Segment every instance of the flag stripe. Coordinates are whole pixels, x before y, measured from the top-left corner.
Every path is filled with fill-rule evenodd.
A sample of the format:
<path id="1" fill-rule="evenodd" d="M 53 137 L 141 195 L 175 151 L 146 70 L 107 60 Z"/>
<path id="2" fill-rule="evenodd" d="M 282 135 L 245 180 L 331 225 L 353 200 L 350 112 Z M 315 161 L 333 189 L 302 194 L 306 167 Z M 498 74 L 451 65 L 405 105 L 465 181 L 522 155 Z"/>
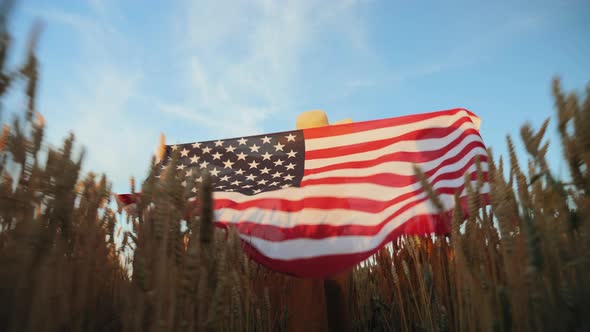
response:
<path id="1" fill-rule="evenodd" d="M 367 251 L 360 251 L 350 254 L 341 254 L 325 255 L 306 258 L 287 259 L 275 259 L 267 257 L 254 247 L 245 241 L 243 248 L 248 255 L 261 264 L 271 267 L 276 271 L 299 277 L 304 276 L 308 278 L 324 278 L 328 275 L 342 272 L 375 254 L 381 248 L 387 244 L 395 240 L 402 235 L 415 235 L 442 234 L 448 233 L 449 229 L 448 215 L 437 215 L 427 214 L 425 215 L 415 215 L 395 229 L 376 247 Z M 482 201 L 489 202 L 489 194 L 481 194 Z M 461 198 L 461 205 L 466 206 L 467 198 Z M 465 216 L 469 212 L 464 209 Z"/>
<path id="2" fill-rule="evenodd" d="M 311 199 L 315 197 L 326 197 L 347 199 L 360 198 L 364 198 L 369 199 L 373 202 L 386 201 L 410 190 L 420 188 L 420 183 L 417 181 L 410 185 L 394 189 L 391 187 L 368 183 L 332 184 L 327 184 L 315 185 L 302 188 L 288 188 L 280 190 L 278 195 L 271 192 L 262 193 L 255 196 L 250 196 L 234 192 L 214 192 L 215 201 L 229 200 L 234 204 L 239 204 L 249 202 L 257 203 L 264 199 L 282 199 L 290 201 L 296 200 Z M 464 173 L 460 170 L 453 176 L 449 176 L 450 179 L 444 179 L 444 173 L 434 178 L 429 179 L 430 183 L 436 184 L 439 181 L 451 181 L 446 184 L 453 185 L 460 184 Z M 468 171 L 474 170 L 476 165 L 469 165 Z M 326 209 L 331 208 L 326 205 Z"/>
<path id="3" fill-rule="evenodd" d="M 376 234 L 370 235 L 356 235 L 333 237 L 319 239 L 301 238 L 292 239 L 279 242 L 267 240 L 249 235 L 241 234 L 241 238 L 248 242 L 253 246 L 264 253 L 270 258 L 288 260 L 300 258 L 307 258 L 325 255 L 346 254 L 369 251 L 378 247 L 388 236 L 393 231 L 400 225 L 409 220 L 416 215 L 433 215 L 436 210 L 432 203 L 429 199 L 424 199 L 408 209 L 395 216 L 395 219 L 388 220 L 385 224 Z M 452 206 L 454 201 L 454 195 L 441 195 L 440 198 L 443 201 L 445 206 Z"/>
<path id="4" fill-rule="evenodd" d="M 304 176 L 300 186 L 305 186 L 317 183 L 322 183 L 325 179 L 348 177 L 351 181 L 356 182 L 354 179 L 367 177 L 384 174 L 393 179 L 397 179 L 403 182 L 391 182 L 384 185 L 395 187 L 406 185 L 405 182 L 407 177 L 413 177 L 415 173 L 413 165 L 419 166 L 424 173 L 429 176 L 434 175 L 439 170 L 445 167 L 448 167 L 444 169 L 459 169 L 468 162 L 474 162 L 475 158 L 479 158 L 481 162 L 487 161 L 487 155 L 486 151 L 483 147 L 479 146 L 473 149 L 469 147 L 468 142 L 464 142 L 466 146 L 456 146 L 444 156 L 433 160 L 417 164 L 409 162 L 400 162 L 396 161 L 383 163 L 376 166 L 359 169 L 355 169 L 353 173 L 348 169 L 340 169 L 328 171 L 321 173 Z M 454 150 L 460 150 L 458 153 Z M 354 176 L 350 176 L 351 172 Z"/>
<path id="5" fill-rule="evenodd" d="M 460 130 L 474 129 L 469 117 L 464 116 L 458 119 L 453 123 L 447 126 L 425 130 L 419 129 L 392 137 L 390 132 L 387 138 L 365 142 L 355 143 L 348 145 L 343 145 L 336 148 L 327 148 L 312 150 L 314 148 L 308 144 L 306 147 L 306 161 L 312 161 L 328 159 L 338 162 L 335 157 L 350 158 L 352 154 L 356 157 L 367 158 L 379 156 L 379 153 L 390 151 L 394 149 L 399 149 L 405 151 L 416 151 L 417 146 L 412 144 L 419 140 L 425 144 L 429 143 L 434 144 L 431 149 L 437 149 L 444 145 L 444 142 L 450 141 L 460 135 Z M 364 152 L 370 152 L 372 153 L 360 154 Z M 478 130 L 474 130 L 475 133 L 478 134 Z M 444 137 L 447 141 L 441 141 Z M 447 137 L 452 135 L 452 138 Z"/>
<path id="6" fill-rule="evenodd" d="M 229 221 L 219 220 L 220 223 L 228 225 L 233 224 L 243 234 L 265 240 L 275 242 L 306 238 L 311 239 L 325 239 L 333 237 L 348 236 L 372 236 L 377 234 L 387 223 L 396 218 L 403 212 L 413 208 L 428 199 L 425 195 L 421 195 L 415 200 L 398 207 L 392 212 L 388 214 L 383 213 L 371 216 L 373 220 L 377 217 L 381 218 L 379 223 L 372 225 L 367 225 L 353 224 L 337 226 L 329 224 L 307 224 L 303 223 L 291 228 L 286 228 L 280 227 L 270 224 L 258 224 L 258 222 L 252 222 L 245 220 L 237 224 Z M 455 190 L 455 188 L 447 188 L 442 192 L 450 192 Z M 441 193 L 441 196 L 453 196 L 450 194 Z"/>
<path id="7" fill-rule="evenodd" d="M 239 222 L 225 219 L 223 210 L 217 218 L 218 222 L 228 225 L 233 223 L 243 234 L 274 242 L 278 242 L 300 238 L 319 239 L 340 236 L 360 235 L 364 236 L 375 235 L 389 222 L 403 212 L 428 199 L 423 191 L 417 194 L 405 197 L 402 201 L 378 213 L 370 213 L 356 212 L 352 214 L 343 210 L 330 211 L 330 217 L 318 220 L 318 211 L 307 209 L 299 213 L 298 220 L 288 220 L 291 216 L 287 213 L 281 212 L 273 212 L 273 223 L 268 220 L 261 220 L 267 211 L 253 208 L 243 212 L 244 216 Z M 453 196 L 456 190 L 463 192 L 463 188 L 445 187 L 438 190 L 441 197 Z M 481 191 L 487 193 L 488 189 L 487 184 Z M 360 218 L 363 223 L 357 223 Z M 231 217 L 231 212 L 226 215 Z M 252 220 L 247 218 L 252 215 Z"/>
<path id="8" fill-rule="evenodd" d="M 312 169 L 304 169 L 304 179 L 311 175 L 334 170 L 350 169 L 354 173 L 358 169 L 362 169 L 379 165 L 388 162 L 401 162 L 405 161 L 409 164 L 425 163 L 445 156 L 450 151 L 456 150 L 464 148 L 463 144 L 463 139 L 467 143 L 467 147 L 473 149 L 479 147 L 485 149 L 485 145 L 474 137 L 468 138 L 469 134 L 463 133 L 461 136 L 451 143 L 442 148 L 437 150 L 417 152 L 409 152 L 401 151 L 383 155 L 380 157 L 368 160 L 352 161 L 344 162 L 337 164 L 332 164 Z"/>
<path id="9" fill-rule="evenodd" d="M 390 127 L 396 127 L 396 132 L 403 133 L 405 126 L 411 125 L 415 127 L 429 128 L 444 123 L 444 119 L 457 114 L 466 115 L 472 118 L 475 125 L 479 129 L 480 120 L 478 116 L 468 110 L 459 108 L 450 110 L 427 113 L 410 115 L 391 118 L 336 125 L 305 129 L 305 139 L 311 139 L 333 137 L 339 137 L 352 133 L 356 133 Z"/>
<path id="10" fill-rule="evenodd" d="M 335 207 L 346 207 L 350 209 L 367 209 L 367 206 L 373 206 L 371 211 L 378 211 L 377 204 L 422 188 L 417 178 L 412 181 L 395 188 L 390 184 L 384 185 L 365 182 L 355 183 L 356 182 L 335 184 L 329 183 L 311 185 L 302 190 L 288 188 L 282 191 L 281 195 L 271 195 L 272 192 L 262 194 L 253 198 L 237 193 L 214 193 L 216 209 L 229 207 L 239 210 L 255 206 L 260 208 L 264 207 L 273 211 L 278 209 L 288 212 L 297 212 L 304 206 L 321 206 L 329 210 Z M 472 163 L 466 163 L 462 166 L 453 164 L 437 170 L 433 173 L 428 175 L 429 181 L 434 188 L 444 185 L 452 185 L 456 183 L 448 181 L 461 181 L 464 174 L 475 171 L 477 166 Z M 487 172 L 488 168 L 487 163 L 481 163 L 482 171 Z M 370 199 L 365 197 L 368 192 L 373 194 Z M 358 199 L 362 200 L 355 204 L 350 203 Z M 333 201 L 326 201 L 326 197 L 333 199 Z M 318 203 L 313 203 L 316 198 Z"/>
<path id="11" fill-rule="evenodd" d="M 395 125 L 371 130 L 355 132 L 344 135 L 318 138 L 309 138 L 308 130 L 316 130 L 317 128 L 302 130 L 305 138 L 306 152 L 330 148 L 335 148 L 344 147 L 353 144 L 366 143 L 400 136 L 414 131 L 423 130 L 431 130 L 436 128 L 447 127 L 451 125 L 456 121 L 465 116 L 459 113 L 452 115 L 444 115 L 436 118 L 425 120 L 421 122 L 403 125 Z M 473 122 L 473 128 L 477 130 L 476 124 Z"/>
<path id="12" fill-rule="evenodd" d="M 246 220 L 263 224 L 275 224 L 283 228 L 294 227 L 299 224 L 322 224 L 343 225 L 355 222 L 370 225 L 372 215 L 397 208 L 399 204 L 411 198 L 423 195 L 424 191 L 421 187 L 417 186 L 412 190 L 394 195 L 386 200 L 375 200 L 361 197 L 348 199 L 329 197 L 312 197 L 294 201 L 283 199 L 269 199 L 261 201 L 234 204 L 230 201 L 216 199 L 216 219 L 232 222 L 239 222 Z M 454 193 L 453 188 L 460 189 L 457 185 L 463 183 L 463 178 L 449 180 L 440 180 L 432 186 L 437 193 Z M 472 180 L 475 180 L 475 171 L 469 175 Z"/>
<path id="13" fill-rule="evenodd" d="M 426 215 L 416 215 L 396 228 L 377 246 L 371 250 L 367 251 L 361 251 L 350 254 L 343 254 L 325 255 L 307 258 L 301 258 L 285 260 L 286 259 L 275 259 L 267 257 L 247 242 L 244 242 L 244 248 L 245 252 L 258 262 L 266 266 L 272 267 L 274 270 L 299 277 L 304 276 L 310 278 L 325 278 L 327 275 L 334 274 L 347 270 L 352 266 L 368 258 L 373 255 L 381 248 L 387 244 L 395 240 L 402 235 L 416 235 L 443 234 L 448 233 L 449 229 L 448 215 L 424 214 Z M 489 202 L 489 194 L 481 194 L 482 202 Z M 463 197 L 461 200 L 461 205 L 466 206 L 467 198 Z M 464 209 L 465 216 L 469 211 Z"/>

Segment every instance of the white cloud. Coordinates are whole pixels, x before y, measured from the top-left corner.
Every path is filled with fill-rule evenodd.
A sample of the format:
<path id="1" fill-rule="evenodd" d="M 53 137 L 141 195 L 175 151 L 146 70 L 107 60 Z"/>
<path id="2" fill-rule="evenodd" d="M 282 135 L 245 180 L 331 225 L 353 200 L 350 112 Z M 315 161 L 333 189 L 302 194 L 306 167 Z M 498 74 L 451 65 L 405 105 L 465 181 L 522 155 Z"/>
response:
<path id="1" fill-rule="evenodd" d="M 64 130 L 72 131 L 76 137 L 77 146 L 85 148 L 86 152 L 83 171 L 105 173 L 113 184 L 116 191 L 128 191 L 128 180 L 131 175 L 144 176 L 148 169 L 150 157 L 158 141 L 158 132 L 130 107 L 142 97 L 141 84 L 145 78 L 142 69 L 125 61 L 133 52 L 133 43 L 129 40 L 109 21 L 109 16 L 103 16 L 107 9 L 104 2 L 96 2 L 95 6 L 102 6 L 99 11 L 94 11 L 87 15 L 56 9 L 28 9 L 29 13 L 48 22 L 49 34 L 55 26 L 67 27 L 67 31 L 73 32 L 76 39 L 66 42 L 76 56 L 62 69 L 63 77 L 48 77 L 41 73 L 41 89 L 47 84 L 54 84 L 58 79 L 62 100 L 50 100 L 45 105 L 41 105 L 41 112 L 50 111 L 42 109 L 48 105 L 59 108 L 58 118 L 62 118 L 64 123 L 56 122 L 49 118 L 48 123 L 49 128 L 54 134 L 49 137 L 54 144 L 65 136 Z M 43 59 L 42 69 L 55 65 L 52 61 L 57 59 Z M 63 45 L 54 45 L 50 47 L 59 47 Z"/>
<path id="2" fill-rule="evenodd" d="M 69 109 L 77 114 L 71 122 L 80 145 L 87 147 L 86 170 L 104 172 L 120 187 L 126 185 L 129 177 L 133 171 L 147 171 L 151 151 L 157 143 L 158 133 L 128 112 L 130 101 L 139 94 L 138 85 L 142 76 L 129 74 L 116 68 L 109 68 L 103 67 L 93 73 L 88 73 L 87 79 L 92 81 L 87 83 L 91 89 L 77 92 L 66 101 Z"/>
<path id="3" fill-rule="evenodd" d="M 369 50 L 364 33 L 362 20 L 354 14 L 360 2 L 355 1 L 339 2 L 311 1 L 305 0 L 277 2 L 264 0 L 252 1 L 183 1 L 179 11 L 181 20 L 173 34 L 175 43 L 179 45 L 179 61 L 184 61 L 184 67 L 188 69 L 183 80 L 187 90 L 192 92 L 193 97 L 181 104 L 166 102 L 163 112 L 194 120 L 196 125 L 205 125 L 215 135 L 244 135 L 264 132 L 267 118 L 280 114 L 295 120 L 296 114 L 304 110 L 292 109 L 292 90 L 309 79 L 301 76 L 301 59 L 324 41 L 327 30 L 347 39 L 352 47 L 364 52 Z M 222 126 L 202 119 L 214 113 L 217 118 L 229 120 Z"/>
<path id="4" fill-rule="evenodd" d="M 160 130 L 165 133 L 170 144 L 185 141 L 262 133 L 266 130 L 268 118 L 285 117 L 294 126 L 296 114 L 305 110 L 293 109 L 292 90 L 307 80 L 301 74 L 302 58 L 323 42 L 329 32 L 349 41 L 352 48 L 364 52 L 368 50 L 361 19 L 355 15 L 358 2 L 331 2 L 303 0 L 280 2 L 262 0 L 250 1 L 182 1 L 177 9 L 159 14 L 159 39 L 148 34 L 136 33 L 144 27 L 137 26 L 130 31 L 122 29 L 128 22 L 114 1 L 90 0 L 85 14 L 53 8 L 28 8 L 28 13 L 48 21 L 50 29 L 57 24 L 78 37 L 66 43 L 75 55 L 68 67 L 70 73 L 60 90 L 66 96 L 55 105 L 63 105 L 62 114 L 69 114 L 68 127 L 75 131 L 79 143 L 87 148 L 86 164 L 89 170 L 105 172 L 115 184 L 115 190 L 126 190 L 129 175 L 143 176 L 148 167 L 147 163 L 157 143 Z M 176 127 L 164 127 L 175 121 L 192 124 L 199 136 L 178 132 Z M 169 95 L 159 89 L 163 87 L 174 92 Z M 157 64 L 158 68 L 146 67 L 145 63 Z M 46 60 L 45 65 L 54 65 Z"/>

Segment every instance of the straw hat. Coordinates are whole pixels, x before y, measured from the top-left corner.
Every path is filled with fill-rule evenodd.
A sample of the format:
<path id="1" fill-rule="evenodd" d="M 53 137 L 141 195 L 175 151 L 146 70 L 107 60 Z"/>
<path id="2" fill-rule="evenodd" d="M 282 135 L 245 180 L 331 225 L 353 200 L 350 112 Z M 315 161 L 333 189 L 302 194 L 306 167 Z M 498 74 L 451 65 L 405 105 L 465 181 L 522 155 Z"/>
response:
<path id="1" fill-rule="evenodd" d="M 312 110 L 303 112 L 297 117 L 296 122 L 296 129 L 303 129 L 319 127 L 326 126 L 330 125 L 328 118 L 325 112 L 321 110 Z M 348 118 L 332 123 L 332 125 L 344 124 L 352 122 L 352 119 Z"/>

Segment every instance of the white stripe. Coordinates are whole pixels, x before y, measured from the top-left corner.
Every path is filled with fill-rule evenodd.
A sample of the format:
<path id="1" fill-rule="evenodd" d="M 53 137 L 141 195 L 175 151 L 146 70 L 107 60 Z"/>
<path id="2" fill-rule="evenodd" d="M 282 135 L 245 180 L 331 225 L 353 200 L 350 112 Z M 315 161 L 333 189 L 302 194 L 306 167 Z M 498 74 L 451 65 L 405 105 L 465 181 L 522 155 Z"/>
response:
<path id="1" fill-rule="evenodd" d="M 464 124 L 445 137 L 429 139 L 403 141 L 397 142 L 375 150 L 334 157 L 306 160 L 305 165 L 305 169 L 312 169 L 352 161 L 361 161 L 372 160 L 387 155 L 398 152 L 426 152 L 439 150 L 444 148 L 464 133 L 473 124 Z M 462 139 L 469 137 L 474 141 L 482 141 L 478 135 L 471 134 Z"/>
<path id="2" fill-rule="evenodd" d="M 377 201 L 379 198 L 386 200 L 396 196 L 398 191 L 403 189 L 404 187 L 397 188 L 369 183 L 347 183 L 343 184 L 325 184 L 309 185 L 301 188 L 293 187 L 264 192 L 251 196 L 235 192 L 213 191 L 214 198 L 229 199 L 239 203 L 257 199 L 263 199 L 267 198 L 274 199 L 279 198 L 291 200 L 299 200 L 305 197 L 326 197 L 328 192 L 331 197 L 360 197 L 357 195 L 365 190 L 371 194 L 366 197 L 370 197 Z M 393 173 L 392 170 L 395 170 L 395 174 L 413 174 L 412 164 L 408 163 L 406 168 L 400 166 L 394 169 L 390 163 L 385 163 L 383 167 L 377 166 L 373 167 L 373 172 L 366 173 L 361 169 L 339 173 L 339 170 L 322 173 L 321 178 L 326 174 L 334 176 L 338 175 L 351 176 L 352 173 L 356 176 L 363 176 L 382 173 L 382 172 Z M 472 150 L 465 155 L 458 161 L 449 165 L 442 167 L 434 173 L 429 178 L 433 179 L 440 174 L 451 172 L 461 169 L 465 165 L 477 154 L 485 154 L 485 150 L 479 147 Z M 424 172 L 433 169 L 432 164 L 426 163 L 418 164 Z M 486 162 L 481 162 L 482 170 L 486 171 L 488 170 Z M 447 153 L 449 158 L 454 157 L 449 154 L 456 151 L 451 150 Z M 318 178 L 310 176 L 304 177 L 304 179 Z M 411 170 L 411 173 L 405 170 L 408 166 Z M 420 184 L 414 184 L 415 187 Z M 440 161 L 436 166 L 440 165 Z M 422 167 L 425 165 L 429 167 Z"/>
<path id="3" fill-rule="evenodd" d="M 359 211 L 353 211 L 345 209 L 332 209 L 328 211 L 324 209 L 317 209 L 307 208 L 297 212 L 286 212 L 278 210 L 266 210 L 254 207 L 243 210 L 236 210 L 229 208 L 220 209 L 215 212 L 215 220 L 236 224 L 245 221 L 252 222 L 261 225 L 268 225 L 275 226 L 287 229 L 300 225 L 322 225 L 341 226 L 358 224 L 364 226 L 373 226 L 379 224 L 387 217 L 393 214 L 395 211 L 408 204 L 426 197 L 425 193 L 421 192 L 389 207 L 378 213 L 374 213 Z"/>
<path id="4" fill-rule="evenodd" d="M 464 111 L 460 111 L 452 115 L 444 115 L 420 121 L 413 123 L 371 130 L 349 134 L 319 138 L 305 140 L 305 147 L 306 151 L 311 151 L 320 149 L 331 148 L 366 142 L 371 142 L 376 140 L 387 139 L 418 130 L 426 130 L 434 128 L 448 127 L 460 118 L 467 116 L 471 118 L 474 122 L 475 118 Z M 471 128 L 478 129 L 477 123 L 471 123 Z"/>
<path id="5" fill-rule="evenodd" d="M 354 197 L 364 198 L 370 198 L 376 201 L 388 201 L 398 196 L 402 189 L 408 187 L 396 188 L 376 184 L 366 183 L 349 183 L 345 184 L 324 184 L 312 185 L 300 188 L 293 188 L 293 187 L 260 193 L 254 196 L 245 195 L 238 192 L 213 192 L 214 199 L 228 199 L 238 203 L 259 199 L 275 199 L 300 200 L 304 198 L 313 197 L 356 198 Z M 411 185 L 416 189 L 420 187 L 420 183 L 415 183 Z M 457 181 L 464 181 L 462 178 Z M 453 185 L 458 186 L 463 183 Z"/>
<path id="6" fill-rule="evenodd" d="M 326 171 L 319 173 L 307 175 L 302 178 L 302 180 L 314 179 L 335 176 L 363 176 L 382 173 L 392 173 L 402 175 L 414 175 L 413 165 L 418 165 L 425 172 L 437 167 L 444 161 L 454 157 L 460 153 L 469 143 L 481 141 L 476 135 L 470 135 L 439 158 L 421 163 L 417 163 L 410 161 L 395 161 L 385 162 L 374 166 L 362 168 L 346 168 Z M 488 156 L 485 149 L 481 147 L 476 147 L 468 151 L 467 156 L 473 157 L 476 155 Z"/>
<path id="7" fill-rule="evenodd" d="M 424 192 L 392 205 L 377 213 L 364 212 L 337 208 L 327 209 L 304 208 L 297 212 L 289 212 L 273 209 L 266 209 L 255 207 L 239 210 L 231 208 L 223 208 L 215 210 L 215 220 L 232 223 L 238 223 L 242 221 L 248 221 L 263 225 L 275 225 L 284 228 L 290 228 L 301 224 L 314 225 L 327 224 L 337 226 L 360 223 L 368 226 L 380 223 L 384 217 L 389 216 L 396 210 L 410 202 L 425 197 Z M 373 197 L 378 198 L 380 202 L 386 202 L 400 196 L 417 190 L 421 188 L 420 182 L 402 188 L 383 190 L 383 195 L 375 194 L 375 189 L 382 186 L 363 184 L 352 184 L 354 195 L 348 194 L 344 198 L 358 197 L 362 198 Z M 439 181 L 433 185 L 434 189 L 446 187 L 456 188 L 464 184 L 464 179 L 461 175 L 459 178 Z M 305 196 L 311 198 L 319 196 L 324 197 L 332 197 L 341 194 L 340 185 L 322 185 L 323 191 L 321 195 Z M 472 172 L 476 170 L 475 164 L 467 172 Z M 287 200 L 293 197 L 279 196 Z"/>
<path id="8" fill-rule="evenodd" d="M 418 204 L 413 208 L 406 211 L 388 223 L 374 236 L 341 236 L 322 239 L 296 239 L 277 242 L 269 241 L 254 237 L 241 234 L 240 237 L 258 250 L 265 256 L 273 259 L 288 260 L 340 254 L 351 254 L 365 252 L 374 249 L 394 230 L 399 226 L 414 216 L 422 214 L 432 214 L 436 209 L 430 200 L 427 200 Z M 439 195 L 440 199 L 448 210 L 454 205 L 454 195 Z M 482 189 L 482 193 L 489 192 L 489 186 L 486 184 Z"/>

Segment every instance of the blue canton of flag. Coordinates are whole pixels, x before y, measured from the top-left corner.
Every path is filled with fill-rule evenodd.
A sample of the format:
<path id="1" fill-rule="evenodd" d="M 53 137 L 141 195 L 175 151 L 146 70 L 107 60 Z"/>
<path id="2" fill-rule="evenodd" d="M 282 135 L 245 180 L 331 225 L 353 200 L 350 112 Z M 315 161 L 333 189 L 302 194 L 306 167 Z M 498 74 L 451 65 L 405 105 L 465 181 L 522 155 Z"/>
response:
<path id="1" fill-rule="evenodd" d="M 302 131 L 298 130 L 263 135 L 229 139 L 191 143 L 167 146 L 165 156 L 159 166 L 159 172 L 165 170 L 175 151 L 179 152 L 180 158 L 175 167 L 177 172 L 186 178 L 182 184 L 186 187 L 190 187 L 192 192 L 196 194 L 202 178 L 200 174 L 206 170 L 211 175 L 214 191 L 237 192 L 248 195 L 285 188 L 299 186 L 303 175 L 304 164 L 305 145 Z"/>

